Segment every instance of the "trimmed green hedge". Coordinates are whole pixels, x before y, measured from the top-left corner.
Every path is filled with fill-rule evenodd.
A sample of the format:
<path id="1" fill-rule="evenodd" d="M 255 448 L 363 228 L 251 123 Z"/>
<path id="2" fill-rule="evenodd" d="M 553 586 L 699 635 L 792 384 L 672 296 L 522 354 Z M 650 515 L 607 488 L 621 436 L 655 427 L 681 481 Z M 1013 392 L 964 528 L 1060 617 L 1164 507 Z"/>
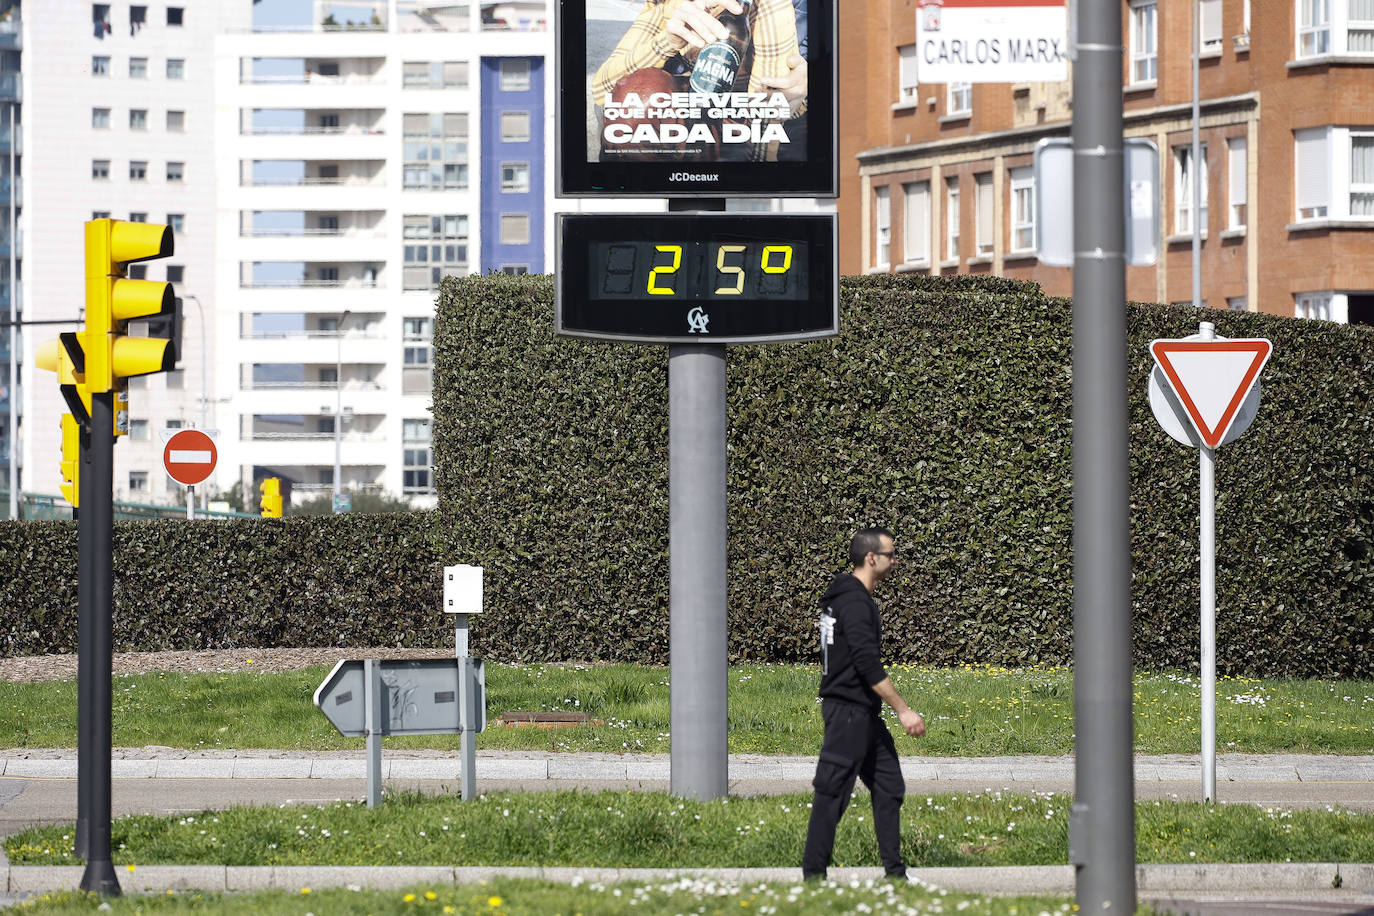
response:
<path id="1" fill-rule="evenodd" d="M 171 520 L 116 523 L 114 547 L 114 643 L 116 651 L 288 646 L 452 646 L 452 622 L 441 608 L 442 566 L 438 549 L 437 512 L 194 522 Z M 75 522 L 6 522 L 0 524 L 0 649 L 7 657 L 75 651 L 77 635 L 77 528 Z"/>
<path id="2" fill-rule="evenodd" d="M 1072 656 L 1071 543 L 1071 304 L 1044 297 L 1037 286 L 997 278 L 848 277 L 842 285 L 842 335 L 837 340 L 731 349 L 728 357 L 730 650 L 732 659 L 814 660 L 814 601 L 830 575 L 842 569 L 847 538 L 859 525 L 886 524 L 896 531 L 903 572 L 882 588 L 888 652 L 905 662 L 1069 663 Z M 560 339 L 553 335 L 551 279 L 486 277 L 444 281 L 435 339 L 435 461 L 447 555 L 487 567 L 487 613 L 475 627 L 475 650 L 502 659 L 610 659 L 667 662 L 668 646 L 667 348 Z M 1268 336 L 1276 347 L 1264 375 L 1262 410 L 1247 435 L 1218 451 L 1218 667 L 1224 674 L 1373 677 L 1374 581 L 1370 557 L 1374 526 L 1374 335 L 1363 329 L 1262 315 L 1206 311 L 1223 337 Z M 1196 333 L 1198 311 L 1154 305 L 1129 307 L 1135 659 L 1151 669 L 1198 667 L 1197 456 L 1162 433 L 1147 406 L 1148 340 Z"/>

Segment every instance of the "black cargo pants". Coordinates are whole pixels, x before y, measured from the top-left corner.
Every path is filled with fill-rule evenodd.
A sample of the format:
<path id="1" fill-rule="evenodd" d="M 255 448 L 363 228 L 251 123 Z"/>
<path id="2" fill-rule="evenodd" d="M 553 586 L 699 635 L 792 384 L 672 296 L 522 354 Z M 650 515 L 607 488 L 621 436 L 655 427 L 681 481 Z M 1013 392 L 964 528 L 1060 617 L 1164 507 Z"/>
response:
<path id="1" fill-rule="evenodd" d="M 825 877 L 831 859 L 837 825 L 850 800 L 856 777 L 860 778 L 871 793 L 874 827 L 885 872 L 891 877 L 903 877 L 906 871 L 900 852 L 900 809 L 906 792 L 894 741 L 879 713 L 868 708 L 825 698 L 821 703 L 825 732 L 813 785 L 815 791 L 802 865 L 804 877 Z"/>

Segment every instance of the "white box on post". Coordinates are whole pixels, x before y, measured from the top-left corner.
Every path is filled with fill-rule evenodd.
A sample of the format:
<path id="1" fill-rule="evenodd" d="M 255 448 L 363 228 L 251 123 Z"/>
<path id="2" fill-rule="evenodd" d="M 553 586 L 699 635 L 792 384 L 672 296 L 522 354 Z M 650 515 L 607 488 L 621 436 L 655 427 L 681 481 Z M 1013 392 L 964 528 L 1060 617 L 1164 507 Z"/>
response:
<path id="1" fill-rule="evenodd" d="M 482 613 L 483 579 L 483 568 L 479 566 L 456 565 L 445 567 L 444 588 L 444 610 L 449 613 L 462 614 Z"/>

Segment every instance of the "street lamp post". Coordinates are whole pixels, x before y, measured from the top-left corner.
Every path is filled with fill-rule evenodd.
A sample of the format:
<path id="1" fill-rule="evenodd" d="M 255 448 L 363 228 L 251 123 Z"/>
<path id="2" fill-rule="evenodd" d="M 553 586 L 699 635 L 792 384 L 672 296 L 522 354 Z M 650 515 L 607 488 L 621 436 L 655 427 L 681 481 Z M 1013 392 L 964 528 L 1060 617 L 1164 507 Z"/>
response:
<path id="1" fill-rule="evenodd" d="M 199 428 L 203 431 L 208 428 L 207 415 L 207 402 L 208 398 L 207 381 L 206 334 L 205 315 L 203 305 L 200 299 L 194 294 L 183 293 L 181 298 L 194 301 L 198 310 L 198 317 L 200 328 L 200 369 L 201 383 L 200 406 L 200 423 Z M 208 487 L 202 487 L 202 509 L 208 511 L 209 491 Z"/>
<path id="2" fill-rule="evenodd" d="M 333 511 L 337 513 L 340 505 L 342 492 L 341 477 L 341 432 L 343 416 L 342 409 L 342 344 L 344 325 L 350 314 L 350 310 L 344 310 L 340 315 L 336 329 L 336 410 L 334 427 L 335 443 L 335 450 L 333 484 Z"/>

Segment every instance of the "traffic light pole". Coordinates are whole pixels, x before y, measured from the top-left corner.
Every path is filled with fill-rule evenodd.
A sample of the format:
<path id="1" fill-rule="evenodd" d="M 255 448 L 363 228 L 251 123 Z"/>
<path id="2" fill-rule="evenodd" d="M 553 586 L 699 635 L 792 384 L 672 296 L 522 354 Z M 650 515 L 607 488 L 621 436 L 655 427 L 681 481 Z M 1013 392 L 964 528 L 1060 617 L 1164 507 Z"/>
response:
<path id="1" fill-rule="evenodd" d="M 93 392 L 89 434 L 90 474 L 80 482 L 83 487 L 80 526 L 92 533 L 81 540 L 88 553 L 79 559 L 83 578 L 89 578 L 87 605 L 81 621 L 82 629 L 89 629 L 88 654 L 78 660 L 89 686 L 90 702 L 79 724 L 79 746 L 88 758 L 85 786 L 77 789 L 86 802 L 87 844 L 86 866 L 79 886 L 82 890 L 114 897 L 122 893 L 111 861 L 112 636 L 112 599 L 114 392 Z"/>
<path id="2" fill-rule="evenodd" d="M 92 642 L 95 619 L 92 598 L 89 558 L 93 552 L 91 537 L 93 529 L 90 517 L 78 507 L 74 511 L 78 524 L 78 760 L 78 802 L 74 852 L 77 858 L 86 859 L 89 851 L 88 832 L 89 827 L 87 790 L 91 781 L 89 768 L 94 752 L 80 724 L 93 720 L 92 703 L 93 671 Z M 88 426 L 81 426 L 79 433 L 78 505 L 91 505 L 93 499 L 90 490 L 92 478 L 90 433 Z"/>

